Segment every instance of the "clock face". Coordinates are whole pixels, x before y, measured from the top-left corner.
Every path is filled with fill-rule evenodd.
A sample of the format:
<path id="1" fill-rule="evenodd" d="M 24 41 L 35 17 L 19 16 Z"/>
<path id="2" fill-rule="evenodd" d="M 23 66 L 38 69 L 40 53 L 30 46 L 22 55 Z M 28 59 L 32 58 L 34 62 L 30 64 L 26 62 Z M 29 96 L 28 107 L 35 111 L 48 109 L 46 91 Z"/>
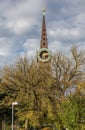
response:
<path id="1" fill-rule="evenodd" d="M 51 56 L 51 55 L 50 51 L 46 48 L 41 48 L 38 52 L 38 60 L 42 62 L 48 62 L 50 60 Z"/>
<path id="2" fill-rule="evenodd" d="M 42 51 L 44 52 L 41 52 L 40 57 L 43 59 L 47 59 L 49 55 L 50 54 L 46 51 Z"/>

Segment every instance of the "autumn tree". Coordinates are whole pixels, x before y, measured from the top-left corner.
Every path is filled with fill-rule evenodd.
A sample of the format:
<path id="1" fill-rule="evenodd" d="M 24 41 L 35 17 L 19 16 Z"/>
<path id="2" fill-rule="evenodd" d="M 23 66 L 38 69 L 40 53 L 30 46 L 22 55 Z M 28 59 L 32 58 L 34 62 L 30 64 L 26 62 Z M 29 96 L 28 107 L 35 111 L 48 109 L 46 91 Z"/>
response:
<path id="1" fill-rule="evenodd" d="M 48 90 L 50 90 L 46 87 L 48 87 L 47 82 L 49 79 L 50 74 L 47 72 L 43 70 L 38 67 L 36 62 L 33 60 L 29 61 L 25 56 L 24 58 L 20 58 L 14 65 L 9 66 L 5 66 L 2 71 L 3 71 L 3 81 L 1 85 L 1 89 L 8 95 L 3 98 L 3 103 L 7 106 L 11 107 L 12 102 L 17 101 L 21 104 L 19 105 L 20 109 L 16 108 L 14 109 L 17 109 L 17 115 L 20 121 L 24 122 L 25 120 L 27 123 L 27 120 L 29 124 L 33 126 L 40 126 L 40 122 L 41 124 L 45 117 L 46 119 L 47 112 L 46 108 L 47 109 L 50 103 L 48 97 Z"/>
<path id="2" fill-rule="evenodd" d="M 19 124 L 27 129 L 29 128 L 27 127 L 36 127 L 40 128 L 45 124 L 50 124 L 55 126 L 60 130 L 67 128 L 71 129 L 75 129 L 78 124 L 78 120 L 76 119 L 75 118 L 79 111 L 78 106 L 78 102 L 79 98 L 76 98 L 78 94 L 79 86 L 83 86 L 82 87 L 84 91 L 84 84 L 81 84 L 85 82 L 85 68 L 84 70 L 85 64 L 85 53 L 77 48 L 77 47 L 73 46 L 71 49 L 71 53 L 69 53 L 69 55 L 64 54 L 60 52 L 56 52 L 52 57 L 51 66 L 49 69 L 40 68 L 37 63 L 35 59 L 30 60 L 26 57 L 22 58 L 19 58 L 17 62 L 15 64 L 8 66 L 4 66 L 2 70 L 2 81 L 0 87 L 1 93 L 6 94 L 2 99 L 3 104 L 5 104 L 7 108 L 11 108 L 11 106 L 12 102 L 17 101 L 21 104 L 15 108 L 16 121 L 18 120 Z M 84 96 L 82 96 L 83 100 Z M 83 92 L 82 95 L 84 95 Z"/>
<path id="3" fill-rule="evenodd" d="M 58 114 L 56 114 L 58 118 L 59 121 L 60 119 L 60 125 L 58 122 L 57 125 L 59 124 L 61 128 L 59 129 L 61 129 L 64 127 L 62 126 L 67 127 L 70 125 L 72 125 L 68 123 L 70 122 L 70 123 L 72 122 L 71 117 L 72 119 L 72 113 L 76 116 L 77 111 L 76 107 L 78 108 L 78 106 L 76 106 L 76 105 L 76 101 L 74 107 L 72 107 L 72 104 L 74 104 L 74 103 L 71 103 L 73 102 L 69 100 L 69 95 L 73 96 L 73 94 L 75 95 L 77 91 L 78 94 L 78 91 L 77 90 L 80 83 L 84 86 L 85 85 L 81 83 L 84 82 L 85 82 L 85 68 L 84 70 L 85 64 L 85 52 L 80 50 L 75 46 L 74 45 L 71 49 L 71 53 L 68 55 L 62 54 L 61 52 L 57 52 L 53 57 L 52 62 L 52 76 L 54 77 L 54 81 L 52 86 L 52 90 L 53 94 L 56 98 L 54 99 L 56 99 L 57 109 L 56 107 L 57 113 Z M 69 117 L 69 118 L 66 118 L 65 113 L 67 115 L 68 113 Z M 66 109 L 63 105 L 64 102 L 66 106 Z M 68 125 L 65 124 L 65 119 L 66 121 Z M 76 100 L 76 97 L 75 99 L 71 98 L 74 100 Z M 68 110 L 69 105 L 70 107 Z M 85 89 L 83 89 L 84 90 L 85 92 Z M 76 111 L 73 110 L 75 110 L 76 108 Z M 66 110 L 67 108 L 67 112 Z M 76 122 L 75 120 L 74 122 Z M 62 118 L 63 117 L 65 118 Z M 69 119 L 69 121 L 68 120 Z"/>

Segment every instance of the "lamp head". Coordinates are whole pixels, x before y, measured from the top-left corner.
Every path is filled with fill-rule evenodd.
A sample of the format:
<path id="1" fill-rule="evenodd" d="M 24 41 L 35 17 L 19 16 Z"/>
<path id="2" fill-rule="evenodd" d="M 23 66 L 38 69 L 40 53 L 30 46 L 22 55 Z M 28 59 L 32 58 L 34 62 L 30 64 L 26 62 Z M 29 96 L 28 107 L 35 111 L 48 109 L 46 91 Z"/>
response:
<path id="1" fill-rule="evenodd" d="M 16 102 L 13 102 L 12 105 L 18 105 L 20 103 Z"/>

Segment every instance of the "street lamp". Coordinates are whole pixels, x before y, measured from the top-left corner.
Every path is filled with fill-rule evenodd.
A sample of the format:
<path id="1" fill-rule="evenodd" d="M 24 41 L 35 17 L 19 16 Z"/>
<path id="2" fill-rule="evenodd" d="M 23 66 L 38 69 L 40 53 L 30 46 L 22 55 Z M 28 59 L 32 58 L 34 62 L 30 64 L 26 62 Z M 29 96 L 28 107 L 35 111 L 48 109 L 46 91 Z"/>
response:
<path id="1" fill-rule="evenodd" d="M 14 106 L 18 105 L 20 103 L 16 102 L 13 102 L 12 105 L 12 130 L 13 130 L 14 126 L 13 127 L 14 117 Z"/>

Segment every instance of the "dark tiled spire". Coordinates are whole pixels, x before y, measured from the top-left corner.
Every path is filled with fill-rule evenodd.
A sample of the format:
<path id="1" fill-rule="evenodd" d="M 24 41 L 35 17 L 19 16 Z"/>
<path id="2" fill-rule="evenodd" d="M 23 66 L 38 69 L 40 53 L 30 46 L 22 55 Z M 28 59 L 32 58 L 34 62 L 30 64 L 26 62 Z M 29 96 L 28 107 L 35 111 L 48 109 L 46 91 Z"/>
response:
<path id="1" fill-rule="evenodd" d="M 48 48 L 47 33 L 46 29 L 45 16 L 45 9 L 43 9 L 43 13 L 42 26 L 41 39 L 40 48 Z"/>

